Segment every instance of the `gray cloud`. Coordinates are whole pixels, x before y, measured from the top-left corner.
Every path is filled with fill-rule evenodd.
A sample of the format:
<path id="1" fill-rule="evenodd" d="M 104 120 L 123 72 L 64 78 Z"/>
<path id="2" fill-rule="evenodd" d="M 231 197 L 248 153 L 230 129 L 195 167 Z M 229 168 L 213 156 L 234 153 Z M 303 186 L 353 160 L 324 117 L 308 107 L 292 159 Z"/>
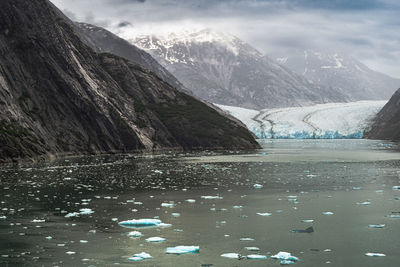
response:
<path id="1" fill-rule="evenodd" d="M 202 28 L 206 27 L 233 34 L 246 41 L 268 55 L 274 53 L 286 53 L 298 49 L 325 49 L 343 51 L 361 60 L 374 69 L 400 78 L 400 36 L 398 32 L 400 28 L 400 21 L 398 17 L 400 10 L 400 1 L 394 0 L 218 0 L 203 0 L 199 1 L 185 0 L 50 0 L 62 10 L 68 10 L 68 17 L 72 14 L 75 19 L 99 25 L 125 37 L 132 37 L 137 34 L 145 34 L 156 33 L 184 28 Z"/>

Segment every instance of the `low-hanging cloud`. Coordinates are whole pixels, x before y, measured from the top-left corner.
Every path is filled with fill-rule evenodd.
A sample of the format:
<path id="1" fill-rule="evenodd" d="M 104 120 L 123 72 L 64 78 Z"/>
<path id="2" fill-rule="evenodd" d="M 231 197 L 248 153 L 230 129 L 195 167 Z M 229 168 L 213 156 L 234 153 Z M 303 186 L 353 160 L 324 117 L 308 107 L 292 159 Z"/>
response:
<path id="1" fill-rule="evenodd" d="M 395 77 L 400 77 L 400 37 L 398 33 L 400 26 L 398 15 L 400 11 L 400 3 L 396 0 L 237 0 L 205 0 L 199 1 L 184 0 L 50 0 L 62 10 L 68 10 L 67 16 L 73 15 L 74 20 L 84 21 L 99 25 L 125 37 L 131 37 L 142 34 L 158 34 L 173 30 L 210 28 L 223 32 L 232 33 L 255 47 L 265 54 L 288 53 L 297 49 L 335 50 L 344 52 L 357 58 L 372 68 Z"/>

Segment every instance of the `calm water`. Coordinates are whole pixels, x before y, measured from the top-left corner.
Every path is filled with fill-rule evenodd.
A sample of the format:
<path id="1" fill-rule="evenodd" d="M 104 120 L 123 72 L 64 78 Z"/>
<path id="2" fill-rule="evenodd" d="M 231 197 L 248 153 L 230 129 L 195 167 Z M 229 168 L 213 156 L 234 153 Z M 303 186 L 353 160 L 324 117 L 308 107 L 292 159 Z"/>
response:
<path id="1" fill-rule="evenodd" d="M 400 218 L 391 218 L 386 215 L 400 215 L 400 191 L 391 188 L 400 185 L 400 154 L 395 144 L 361 140 L 276 140 L 263 142 L 263 150 L 244 152 L 208 152 L 189 154 L 132 155 L 72 158 L 41 164 L 18 166 L 4 166 L 0 168 L 0 266 L 203 266 L 280 266 L 280 262 L 274 259 L 256 260 L 222 258 L 220 254 L 227 253 L 273 255 L 281 251 L 289 252 L 301 259 L 294 266 L 400 266 Z M 140 229 L 143 237 L 133 238 L 126 235 L 133 230 L 119 226 L 120 221 L 141 218 L 158 218 L 172 227 Z M 200 253 L 180 255 L 165 255 L 165 248 L 179 245 L 200 245 Z M 148 252 L 154 258 L 136 262 L 128 260 L 134 253 Z M 95 213 L 66 219 L 66 213 L 76 212 L 83 208 L 90 208 Z M 159 236 L 167 239 L 163 243 L 149 243 L 144 239 Z M 304 229 L 313 225 L 314 233 L 291 233 L 292 229 Z M 367 252 L 385 253 L 386 257 L 366 257 Z M 368 224 L 386 224 L 382 229 L 369 228 Z M 161 207 L 161 203 L 174 203 L 174 208 Z M 259 247 L 259 252 L 249 251 L 244 247 Z M 218 196 L 218 199 L 205 199 L 201 196 Z M 241 242 L 240 238 L 251 238 L 255 240 Z M 256 213 L 271 213 L 271 216 L 261 216 Z M 315 221 L 309 224 L 301 221 L 306 219 Z M 254 188 L 254 184 L 264 185 L 259 189 Z M 324 216 L 323 212 L 333 212 Z M 186 202 L 193 198 L 194 203 Z"/>

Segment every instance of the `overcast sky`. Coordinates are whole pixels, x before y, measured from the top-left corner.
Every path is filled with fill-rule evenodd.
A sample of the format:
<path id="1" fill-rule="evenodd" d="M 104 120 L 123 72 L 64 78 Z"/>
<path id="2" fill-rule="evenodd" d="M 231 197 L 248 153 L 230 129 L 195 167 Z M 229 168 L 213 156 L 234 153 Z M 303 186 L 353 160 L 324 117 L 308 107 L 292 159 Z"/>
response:
<path id="1" fill-rule="evenodd" d="M 326 49 L 342 51 L 355 57 L 360 60 L 371 68 L 400 79 L 400 0 L 196 0 L 50 0 L 72 19 L 95 24 L 106 28 L 117 34 L 130 32 L 132 35 L 157 33 L 175 30 L 209 28 L 233 34 L 252 45 L 267 55 L 279 53 L 286 53 L 290 54 L 293 49 L 311 49 L 322 50 Z"/>

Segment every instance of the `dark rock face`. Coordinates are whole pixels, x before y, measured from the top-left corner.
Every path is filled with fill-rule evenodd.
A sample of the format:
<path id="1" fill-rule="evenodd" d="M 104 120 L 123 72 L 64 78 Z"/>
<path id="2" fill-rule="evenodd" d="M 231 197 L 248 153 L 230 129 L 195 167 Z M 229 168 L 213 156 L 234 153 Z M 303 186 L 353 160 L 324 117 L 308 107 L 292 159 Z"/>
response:
<path id="1" fill-rule="evenodd" d="M 172 34 L 168 36 L 144 36 L 131 40 L 134 44 L 148 52 L 153 56 L 169 71 L 198 97 L 213 103 L 256 109 L 279 107 L 304 106 L 320 103 L 335 102 L 345 102 L 349 100 L 346 94 L 337 90 L 311 83 L 301 76 L 296 74 L 285 67 L 266 57 L 254 48 L 234 36 L 214 32 L 208 29 L 192 33 Z"/>
<path id="2" fill-rule="evenodd" d="M 150 70 L 174 87 L 181 91 L 188 91 L 175 77 L 156 61 L 151 55 L 131 44 L 127 41 L 108 31 L 103 28 L 93 25 L 85 23 L 77 23 L 79 22 L 73 24 L 73 26 L 83 42 L 99 53 L 107 52 L 124 58 L 136 63 L 146 69 Z"/>
<path id="3" fill-rule="evenodd" d="M 0 5 L 0 160 L 4 161 L 22 158 L 68 153 L 75 154 L 159 149 L 164 148 L 181 148 L 185 149 L 204 148 L 248 149 L 260 147 L 251 134 L 238 123 L 223 116 L 203 103 L 177 90 L 152 72 L 134 63 L 111 54 L 98 54 L 82 42 L 68 20 L 48 0 L 1 0 Z"/>
<path id="4" fill-rule="evenodd" d="M 373 124 L 369 131 L 366 133 L 366 137 L 372 139 L 376 139 L 391 140 L 400 141 L 400 88 L 392 97 L 389 101 L 377 115 Z"/>

